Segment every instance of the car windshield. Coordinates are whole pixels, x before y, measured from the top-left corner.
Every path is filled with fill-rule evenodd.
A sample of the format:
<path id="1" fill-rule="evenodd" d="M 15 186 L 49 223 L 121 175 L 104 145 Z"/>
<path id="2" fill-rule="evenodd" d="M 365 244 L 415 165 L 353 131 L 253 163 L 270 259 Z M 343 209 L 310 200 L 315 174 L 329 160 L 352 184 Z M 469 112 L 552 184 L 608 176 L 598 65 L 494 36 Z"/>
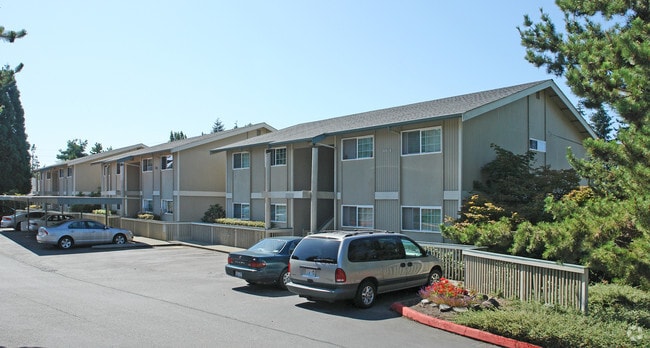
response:
<path id="1" fill-rule="evenodd" d="M 277 253 L 283 248 L 286 242 L 282 240 L 268 239 L 264 239 L 252 246 L 249 250 L 253 251 L 262 252 L 273 252 Z"/>

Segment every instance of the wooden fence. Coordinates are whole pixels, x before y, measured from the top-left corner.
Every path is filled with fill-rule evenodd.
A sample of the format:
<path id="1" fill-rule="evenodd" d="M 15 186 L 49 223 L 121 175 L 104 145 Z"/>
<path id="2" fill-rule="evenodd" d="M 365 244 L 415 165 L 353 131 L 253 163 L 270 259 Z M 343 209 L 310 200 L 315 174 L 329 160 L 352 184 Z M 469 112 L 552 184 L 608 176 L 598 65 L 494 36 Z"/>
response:
<path id="1" fill-rule="evenodd" d="M 463 260 L 463 250 L 477 249 L 479 247 L 468 245 L 446 243 L 442 243 L 420 242 L 419 244 L 440 260 L 443 270 L 443 277 L 453 280 L 463 281 L 465 276 Z"/>
<path id="2" fill-rule="evenodd" d="M 466 287 L 485 294 L 495 293 L 501 295 L 505 298 L 514 298 L 524 301 L 537 301 L 580 310 L 587 314 L 588 292 L 588 286 L 589 280 L 587 267 L 569 264 L 559 264 L 554 262 L 507 255 L 498 254 L 475 250 L 463 250 L 463 261 L 465 269 L 465 276 L 464 283 Z"/>

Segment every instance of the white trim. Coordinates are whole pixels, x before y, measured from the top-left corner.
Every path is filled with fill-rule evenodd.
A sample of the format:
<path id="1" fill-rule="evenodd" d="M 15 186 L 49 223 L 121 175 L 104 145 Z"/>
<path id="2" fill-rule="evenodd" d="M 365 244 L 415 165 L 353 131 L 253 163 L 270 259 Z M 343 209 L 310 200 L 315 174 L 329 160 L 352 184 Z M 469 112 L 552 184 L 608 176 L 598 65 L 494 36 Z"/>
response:
<path id="1" fill-rule="evenodd" d="M 179 190 L 181 191 L 176 190 L 172 192 L 174 196 L 182 196 L 203 197 L 227 197 L 227 196 L 226 192 L 212 191 L 199 191 Z"/>
<path id="2" fill-rule="evenodd" d="M 375 200 L 398 200 L 399 198 L 399 192 L 375 192 Z"/>

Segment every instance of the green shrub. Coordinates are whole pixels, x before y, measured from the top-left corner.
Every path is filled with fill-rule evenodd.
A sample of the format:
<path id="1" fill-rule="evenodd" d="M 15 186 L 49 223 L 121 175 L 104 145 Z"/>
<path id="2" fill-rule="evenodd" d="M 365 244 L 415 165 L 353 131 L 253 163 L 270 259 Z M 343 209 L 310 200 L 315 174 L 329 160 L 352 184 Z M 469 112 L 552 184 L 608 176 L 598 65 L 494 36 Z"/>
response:
<path id="1" fill-rule="evenodd" d="M 590 316 L 604 320 L 617 320 L 640 326 L 650 331 L 650 293 L 628 286 L 612 284 L 598 284 L 589 287 L 589 312 Z"/>
<path id="2" fill-rule="evenodd" d="M 214 223 L 216 219 L 224 218 L 225 216 L 225 210 L 218 204 L 213 204 L 215 205 L 210 205 L 209 209 L 204 213 L 204 215 L 201 220 L 202 222 L 213 223 Z"/>
<path id="3" fill-rule="evenodd" d="M 650 338 L 647 333 L 638 335 L 635 327 L 626 322 L 599 318 L 584 315 L 579 312 L 546 305 L 538 303 L 531 303 L 515 302 L 496 311 L 470 311 L 459 315 L 454 318 L 454 322 L 467 326 L 490 332 L 495 334 L 546 347 L 568 348 L 579 347 L 626 347 L 649 346 Z M 628 336 L 628 329 L 633 329 L 632 335 Z"/>
<path id="4" fill-rule="evenodd" d="M 160 219 L 155 217 L 157 216 L 151 213 L 140 213 L 142 214 L 138 214 L 137 217 L 138 219 L 151 220 L 158 220 Z"/>
<path id="5" fill-rule="evenodd" d="M 220 218 L 213 221 L 220 224 L 235 225 L 251 227 L 264 228 L 265 226 L 265 222 L 261 221 L 255 221 L 245 220 L 230 218 Z"/>

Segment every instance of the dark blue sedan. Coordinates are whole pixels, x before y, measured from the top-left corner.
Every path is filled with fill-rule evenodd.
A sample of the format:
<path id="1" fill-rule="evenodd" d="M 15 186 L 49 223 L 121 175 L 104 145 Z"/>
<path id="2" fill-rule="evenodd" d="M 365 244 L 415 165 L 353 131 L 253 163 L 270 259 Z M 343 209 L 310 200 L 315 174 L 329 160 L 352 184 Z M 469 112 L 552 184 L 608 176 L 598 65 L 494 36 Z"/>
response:
<path id="1" fill-rule="evenodd" d="M 246 280 L 250 284 L 275 284 L 282 289 L 286 289 L 286 283 L 290 280 L 288 272 L 289 257 L 302 237 L 290 236 L 275 237 L 265 238 L 246 250 L 237 252 L 230 253 L 228 257 L 228 263 L 225 267 L 226 274 Z"/>

